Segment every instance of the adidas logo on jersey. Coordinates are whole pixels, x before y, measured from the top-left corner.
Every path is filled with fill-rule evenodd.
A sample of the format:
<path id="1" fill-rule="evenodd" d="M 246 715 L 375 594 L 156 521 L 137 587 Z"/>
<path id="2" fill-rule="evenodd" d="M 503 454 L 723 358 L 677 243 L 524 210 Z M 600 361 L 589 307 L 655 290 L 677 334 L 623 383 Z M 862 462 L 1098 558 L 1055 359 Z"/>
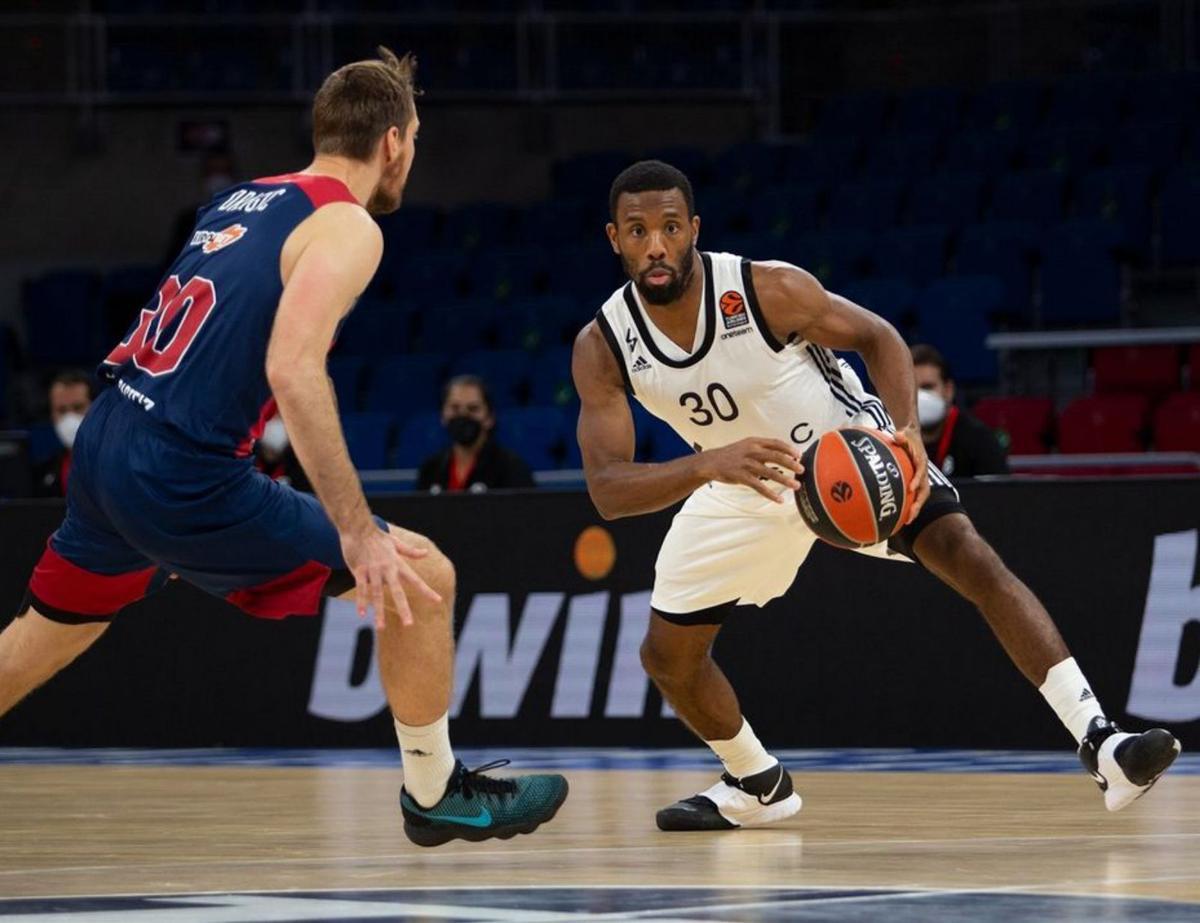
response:
<path id="1" fill-rule="evenodd" d="M 647 362 L 643 356 L 638 356 L 632 366 L 630 371 L 634 373 L 650 369 L 651 365 Z"/>

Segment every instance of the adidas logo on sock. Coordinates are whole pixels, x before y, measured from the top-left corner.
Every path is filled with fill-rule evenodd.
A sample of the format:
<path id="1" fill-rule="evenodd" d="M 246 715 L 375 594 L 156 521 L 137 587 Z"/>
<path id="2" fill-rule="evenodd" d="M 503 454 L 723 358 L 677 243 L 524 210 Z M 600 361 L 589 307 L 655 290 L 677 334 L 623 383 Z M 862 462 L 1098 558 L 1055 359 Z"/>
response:
<path id="1" fill-rule="evenodd" d="M 403 752 L 407 754 L 424 757 L 432 755 L 430 753 L 422 750 L 414 748 L 415 749 L 405 749 Z"/>
<path id="2" fill-rule="evenodd" d="M 1086 687 L 1082 692 L 1078 702 L 1084 702 L 1095 698 L 1095 697 L 1091 690 Z"/>

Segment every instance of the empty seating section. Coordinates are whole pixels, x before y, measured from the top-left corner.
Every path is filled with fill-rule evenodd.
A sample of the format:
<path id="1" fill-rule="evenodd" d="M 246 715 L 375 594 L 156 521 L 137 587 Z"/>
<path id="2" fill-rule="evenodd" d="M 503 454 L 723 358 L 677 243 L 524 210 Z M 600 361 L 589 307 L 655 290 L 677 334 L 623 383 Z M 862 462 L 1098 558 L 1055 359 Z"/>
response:
<path id="1" fill-rule="evenodd" d="M 703 248 L 795 263 L 814 273 L 827 287 L 887 318 L 906 339 L 933 343 L 950 359 L 956 378 L 977 393 L 997 386 L 997 355 L 984 344 L 989 333 L 1004 330 L 1122 325 L 1131 319 L 1126 298 L 1131 270 L 1200 266 L 1200 139 L 1192 127 L 1200 110 L 1200 82 L 1166 75 L 1127 79 L 1002 84 L 976 89 L 934 87 L 892 96 L 874 93 L 828 97 L 814 112 L 810 136 L 790 144 L 745 142 L 717 151 L 685 147 L 591 151 L 559 159 L 551 168 L 549 198 L 534 204 L 480 202 L 444 209 L 416 202 L 380 219 L 386 250 L 378 274 L 340 331 L 329 369 L 359 467 L 412 466 L 446 442 L 437 413 L 440 389 L 450 374 L 479 373 L 489 381 L 505 438 L 538 468 L 579 465 L 573 432 L 578 402 L 570 375 L 571 341 L 625 276 L 602 237 L 612 177 L 639 156 L 658 156 L 686 170 L 695 188 Z M 1184 345 L 1096 349 L 1091 358 L 1096 393 L 1055 412 L 1047 398 L 987 399 L 975 408 L 1020 453 L 1197 449 L 1200 349 Z M 22 288 L 25 351 L 34 368 L 89 364 L 103 354 L 158 281 L 153 267 L 131 266 L 104 272 L 67 266 L 27 279 Z M 639 83 L 651 80 L 658 55 L 580 46 L 569 77 L 580 90 L 594 85 L 593 69 L 611 53 L 627 57 Z M 690 449 L 638 410 L 638 451 L 646 458 L 667 458 Z M 667 83 L 723 79 L 723 38 L 711 51 L 713 74 L 657 74 Z M 451 66 L 477 71 L 494 67 L 501 81 L 506 63 L 479 59 Z M 158 66 L 133 56 L 116 67 L 117 75 Z"/>

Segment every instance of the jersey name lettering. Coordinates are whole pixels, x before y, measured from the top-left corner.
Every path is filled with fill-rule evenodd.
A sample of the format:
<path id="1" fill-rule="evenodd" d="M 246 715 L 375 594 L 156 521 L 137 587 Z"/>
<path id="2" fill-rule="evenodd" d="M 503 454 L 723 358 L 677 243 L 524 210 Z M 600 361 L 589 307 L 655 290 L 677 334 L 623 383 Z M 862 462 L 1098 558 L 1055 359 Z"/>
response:
<path id="1" fill-rule="evenodd" d="M 255 192 L 244 189 L 235 192 L 219 206 L 217 210 L 223 212 L 243 212 L 247 213 L 264 211 L 273 200 L 287 193 L 287 188 L 264 192 Z"/>

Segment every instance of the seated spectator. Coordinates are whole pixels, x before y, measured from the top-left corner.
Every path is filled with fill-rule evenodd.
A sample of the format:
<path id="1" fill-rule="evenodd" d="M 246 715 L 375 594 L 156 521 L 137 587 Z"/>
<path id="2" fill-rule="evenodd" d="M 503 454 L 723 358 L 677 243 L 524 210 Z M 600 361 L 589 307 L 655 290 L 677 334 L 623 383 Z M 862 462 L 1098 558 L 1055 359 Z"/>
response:
<path id="1" fill-rule="evenodd" d="M 937 465 L 948 478 L 957 479 L 1008 472 L 1006 453 L 993 431 L 979 419 L 954 404 L 955 386 L 947 361 L 933 346 L 918 344 L 911 347 L 918 394 L 917 409 L 923 440 L 930 462 Z"/>
<path id="2" fill-rule="evenodd" d="M 290 444 L 290 440 L 282 418 L 277 415 L 267 421 L 262 434 L 255 444 L 254 459 L 255 466 L 274 480 L 287 484 L 298 490 L 312 493 L 312 487 Z"/>
<path id="3" fill-rule="evenodd" d="M 33 478 L 33 492 L 36 497 L 65 497 L 71 466 L 71 453 L 76 434 L 92 401 L 92 378 L 83 371 L 71 370 L 60 373 L 54 377 L 48 390 L 50 418 L 63 449 L 51 459 L 34 467 Z"/>
<path id="4" fill-rule="evenodd" d="M 480 492 L 490 488 L 529 488 L 535 486 L 529 467 L 519 456 L 500 445 L 493 437 L 496 418 L 485 383 L 481 378 L 471 375 L 460 375 L 450 380 L 444 389 L 441 417 L 452 444 L 447 449 L 425 460 L 420 466 L 416 488 L 434 493 L 467 490 L 471 492 Z"/>

